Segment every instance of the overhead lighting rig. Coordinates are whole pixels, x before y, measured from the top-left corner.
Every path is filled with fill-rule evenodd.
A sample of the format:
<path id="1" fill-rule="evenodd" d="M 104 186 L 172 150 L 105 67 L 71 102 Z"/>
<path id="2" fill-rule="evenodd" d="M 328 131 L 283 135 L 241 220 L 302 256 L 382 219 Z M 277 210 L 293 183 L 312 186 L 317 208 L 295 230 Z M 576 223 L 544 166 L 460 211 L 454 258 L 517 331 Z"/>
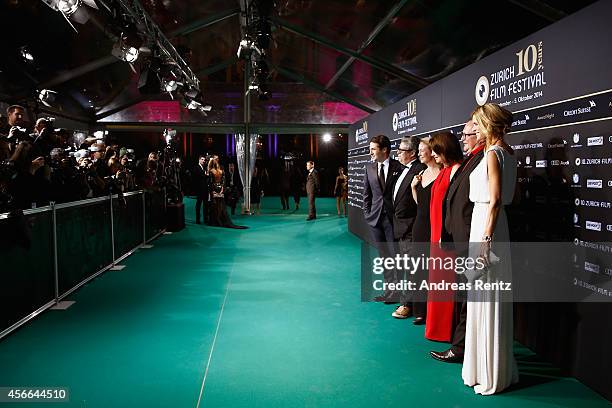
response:
<path id="1" fill-rule="evenodd" d="M 138 0 L 41 0 L 53 9 L 60 12 L 68 21 L 73 20 L 82 24 L 89 19 L 89 11 L 85 5 L 96 9 L 101 13 L 108 13 L 108 20 L 115 22 L 111 27 L 104 28 L 104 32 L 111 32 L 110 36 L 115 38 L 115 43 L 111 52 L 115 57 L 132 64 L 145 52 L 158 60 L 155 66 L 166 67 L 171 67 L 172 77 L 167 77 L 163 69 L 153 69 L 155 76 L 159 76 L 160 92 L 178 92 L 181 86 L 196 89 L 199 93 L 200 85 L 199 80 L 189 66 L 156 24 L 150 17 Z M 83 13 L 87 14 L 87 19 L 76 18 Z"/>
<path id="2" fill-rule="evenodd" d="M 240 23 L 241 25 L 242 37 L 238 47 L 237 54 L 238 58 L 244 58 L 250 69 L 249 79 L 249 91 L 256 91 L 260 100 L 266 100 L 270 98 L 270 93 L 267 89 L 266 85 L 270 75 L 267 60 L 267 53 L 272 41 L 272 31 L 269 19 L 273 6 L 273 0 L 245 0 L 240 2 L 241 8 Z"/>

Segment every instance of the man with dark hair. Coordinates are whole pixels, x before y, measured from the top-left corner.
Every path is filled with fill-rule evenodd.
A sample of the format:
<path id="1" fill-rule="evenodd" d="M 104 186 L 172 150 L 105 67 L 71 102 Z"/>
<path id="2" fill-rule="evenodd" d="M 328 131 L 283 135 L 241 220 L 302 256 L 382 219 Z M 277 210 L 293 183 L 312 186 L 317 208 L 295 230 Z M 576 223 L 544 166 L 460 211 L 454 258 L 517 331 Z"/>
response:
<path id="1" fill-rule="evenodd" d="M 194 180 L 193 183 L 194 189 L 197 199 L 195 207 L 196 213 L 196 224 L 201 224 L 201 213 L 200 211 L 203 205 L 204 222 L 208 224 L 208 211 L 209 181 L 209 176 L 207 166 L 207 157 L 201 154 L 198 159 L 198 163 L 195 167 L 193 175 Z"/>
<path id="2" fill-rule="evenodd" d="M 461 138 L 463 149 L 467 154 L 458 170 L 450 182 L 449 187 L 444 198 L 442 242 L 451 243 L 455 252 L 459 256 L 468 256 L 469 240 L 472 215 L 474 203 L 469 200 L 470 180 L 470 175 L 484 156 L 484 139 L 477 140 L 473 122 L 470 120 L 465 124 Z M 455 310 L 460 312 L 456 318 L 457 324 L 453 333 L 451 348 L 443 352 L 431 351 L 429 355 L 440 361 L 457 363 L 462 362 L 464 353 L 467 309 L 467 301 L 455 304 Z M 457 275 L 458 278 L 463 275 Z"/>
<path id="3" fill-rule="evenodd" d="M 372 138 L 370 142 L 370 155 L 373 162 L 365 166 L 366 171 L 364 179 L 363 204 L 364 218 L 370 227 L 373 239 L 381 257 L 391 257 L 394 253 L 394 236 L 392 223 L 393 211 L 392 195 L 394 182 L 405 167 L 397 161 L 390 158 L 391 148 L 391 143 L 388 137 L 384 135 L 379 135 Z M 393 291 L 387 290 L 383 295 L 375 297 L 374 300 L 390 303 L 394 303 Z M 385 281 L 390 283 L 396 281 L 396 271 L 385 271 L 384 276 Z"/>
<path id="4" fill-rule="evenodd" d="M 417 136 L 403 137 L 398 148 L 398 158 L 400 163 L 405 166 L 393 186 L 393 223 L 394 237 L 398 242 L 398 250 L 401 255 L 412 255 L 412 229 L 417 213 L 417 204 L 412 195 L 411 184 L 414 177 L 427 167 L 417 159 L 420 140 Z M 400 305 L 391 315 L 399 319 L 405 319 L 413 315 L 415 316 L 415 324 L 423 324 L 426 311 L 426 303 L 421 299 L 416 299 L 410 291 L 403 291 L 399 297 Z M 399 276 L 400 280 L 407 271 L 400 270 Z M 405 278 L 410 280 L 411 275 Z"/>
<path id="5" fill-rule="evenodd" d="M 309 206 L 309 211 L 307 221 L 310 221 L 316 219 L 316 215 L 315 198 L 319 191 L 320 187 L 320 183 L 318 173 L 314 166 L 314 161 L 308 161 L 306 166 L 308 173 L 306 183 L 306 190 L 308 198 Z"/>

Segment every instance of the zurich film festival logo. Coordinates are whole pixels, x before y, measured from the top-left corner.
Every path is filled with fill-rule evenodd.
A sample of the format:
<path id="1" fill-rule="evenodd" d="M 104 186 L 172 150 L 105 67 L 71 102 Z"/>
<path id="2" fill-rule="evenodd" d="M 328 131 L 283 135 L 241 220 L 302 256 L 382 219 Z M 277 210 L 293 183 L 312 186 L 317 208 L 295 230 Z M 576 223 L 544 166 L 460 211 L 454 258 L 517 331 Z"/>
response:
<path id="1" fill-rule="evenodd" d="M 399 117 L 398 113 L 394 113 L 392 121 L 392 127 L 394 131 L 397 131 L 399 122 Z"/>
<path id="2" fill-rule="evenodd" d="M 475 93 L 475 97 L 476 101 L 480 106 L 484 105 L 487 101 L 489 96 L 490 90 L 490 86 L 488 78 L 485 76 L 481 76 L 478 80 L 476 84 Z"/>
<path id="3" fill-rule="evenodd" d="M 578 144 L 580 140 L 580 136 L 579 133 L 575 133 L 573 136 L 573 142 L 574 144 Z"/>
<path id="4" fill-rule="evenodd" d="M 580 178 L 578 174 L 574 173 L 573 176 L 573 180 L 574 184 L 578 184 L 580 180 Z"/>
<path id="5" fill-rule="evenodd" d="M 356 143 L 360 144 L 361 143 L 368 140 L 368 126 L 367 121 L 364 121 L 361 127 L 356 130 L 355 133 L 355 137 Z"/>
<path id="6" fill-rule="evenodd" d="M 399 112 L 394 113 L 392 119 L 392 127 L 394 132 L 398 132 L 400 134 L 411 131 L 415 130 L 417 124 L 416 109 L 416 99 L 412 99 L 406 103 L 406 109 Z M 411 129 L 410 126 L 414 126 Z"/>

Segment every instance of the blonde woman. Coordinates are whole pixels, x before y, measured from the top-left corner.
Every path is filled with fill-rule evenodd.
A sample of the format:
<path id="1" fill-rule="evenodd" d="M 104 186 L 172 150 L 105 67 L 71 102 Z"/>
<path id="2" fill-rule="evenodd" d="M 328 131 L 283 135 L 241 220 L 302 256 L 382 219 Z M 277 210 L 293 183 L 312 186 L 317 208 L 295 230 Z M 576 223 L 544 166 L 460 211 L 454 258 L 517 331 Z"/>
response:
<path id="1" fill-rule="evenodd" d="M 508 225 L 504 207 L 512 201 L 516 182 L 517 162 L 513 151 L 503 138 L 509 130 L 512 122 L 512 113 L 497 105 L 489 103 L 478 107 L 473 111 L 472 118 L 477 138 L 485 137 L 485 153 L 483 158 L 470 175 L 470 199 L 474 204 L 470 233 L 470 256 L 481 260 L 487 267 L 484 271 L 475 269 L 472 277 L 468 276 L 471 281 L 478 280 L 486 282 L 507 281 L 511 274 L 511 267 Z M 499 291 L 473 291 L 468 299 L 467 312 L 465 350 L 462 372 L 462 377 L 465 384 L 474 388 L 475 393 L 486 395 L 497 393 L 518 381 L 518 371 L 513 352 L 513 317 L 511 295 Z"/>

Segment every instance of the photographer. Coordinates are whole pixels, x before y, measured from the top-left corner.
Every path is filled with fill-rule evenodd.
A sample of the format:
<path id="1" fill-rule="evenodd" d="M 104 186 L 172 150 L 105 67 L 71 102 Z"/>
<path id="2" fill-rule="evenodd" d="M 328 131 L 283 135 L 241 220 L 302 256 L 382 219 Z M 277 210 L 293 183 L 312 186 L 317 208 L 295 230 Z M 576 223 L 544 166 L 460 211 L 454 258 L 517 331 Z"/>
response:
<path id="1" fill-rule="evenodd" d="M 49 182 L 43 178 L 35 176 L 36 171 L 45 165 L 45 161 L 43 157 L 32 158 L 32 145 L 28 142 L 21 142 L 16 147 L 15 151 L 7 163 L 6 161 L 3 166 L 8 167 L 11 174 L 9 178 L 6 182 L 6 194 L 11 197 L 12 205 L 16 208 L 26 209 L 46 204 L 49 200 Z"/>
<path id="2" fill-rule="evenodd" d="M 39 156 L 48 157 L 53 148 L 58 147 L 55 139 L 55 135 L 52 127 L 53 121 L 49 118 L 39 118 L 36 122 L 34 129 L 34 133 L 30 136 L 35 136 L 33 143 L 34 155 Z"/>
<path id="3" fill-rule="evenodd" d="M 54 148 L 50 153 L 50 161 L 49 165 L 51 169 L 51 197 L 56 202 L 65 202 L 81 200 L 87 197 L 89 190 L 85 177 L 81 177 L 72 158 L 66 156 L 64 151 L 59 148 Z"/>

